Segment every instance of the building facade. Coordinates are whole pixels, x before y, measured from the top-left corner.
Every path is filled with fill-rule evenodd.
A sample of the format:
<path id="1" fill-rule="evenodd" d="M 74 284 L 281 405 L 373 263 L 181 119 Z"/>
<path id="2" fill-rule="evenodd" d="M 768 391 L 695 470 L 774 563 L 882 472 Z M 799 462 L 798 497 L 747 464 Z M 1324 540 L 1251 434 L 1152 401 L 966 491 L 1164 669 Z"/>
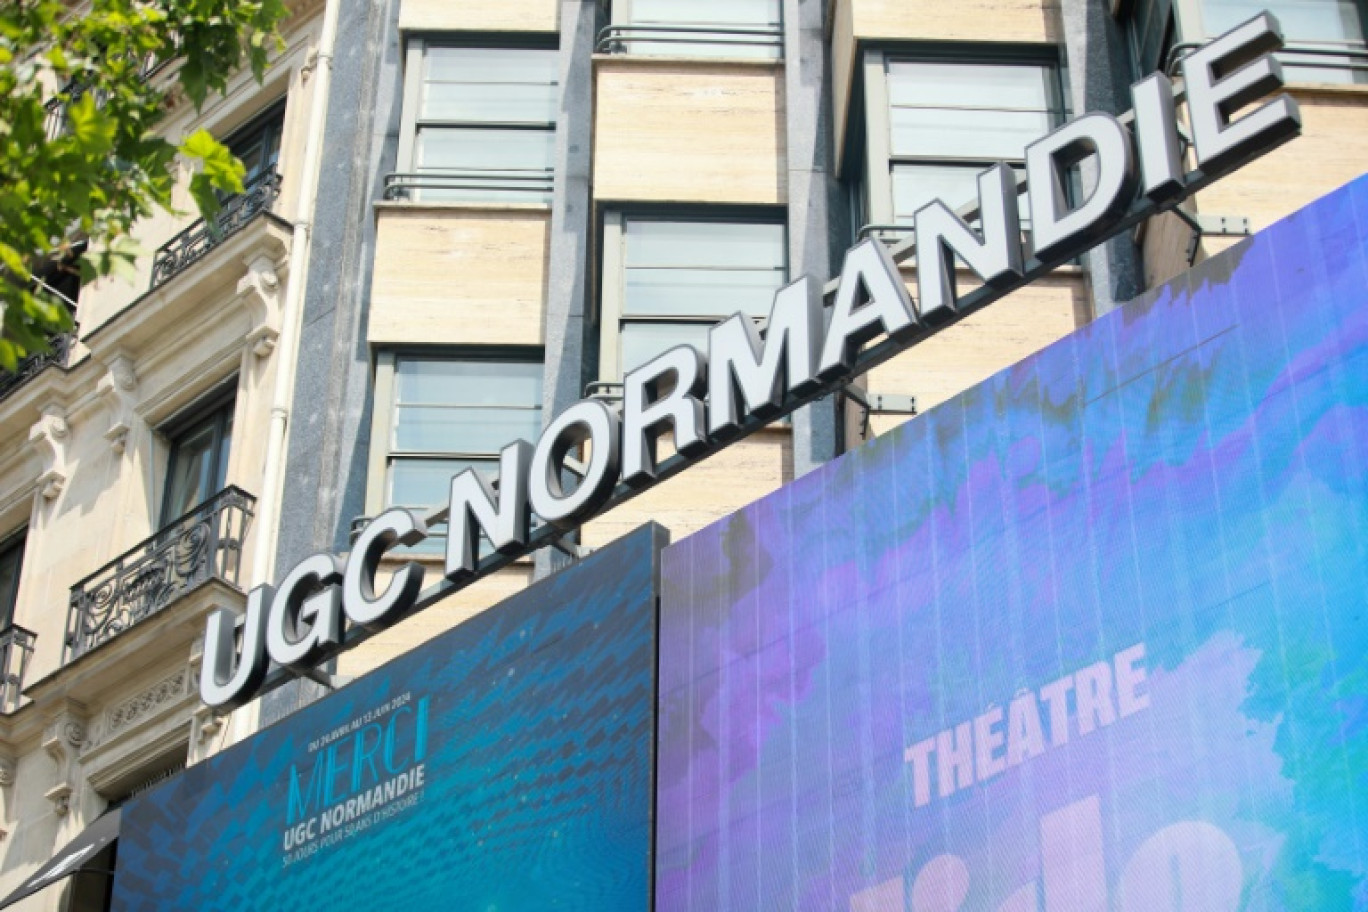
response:
<path id="1" fill-rule="evenodd" d="M 166 121 L 170 133 L 206 125 L 247 163 L 250 187 L 213 225 L 165 216 L 144 226 L 149 257 L 136 284 L 114 279 L 73 292 L 79 329 L 54 364 L 33 363 L 0 399 L 0 586 L 4 685 L 0 719 L 0 896 L 10 891 L 102 813 L 145 786 L 292 712 L 326 685 L 301 680 L 224 719 L 200 707 L 195 685 L 204 619 L 315 550 L 345 551 L 356 524 L 390 506 L 429 507 L 445 500 L 450 477 L 463 468 L 496 470 L 499 450 L 587 394 L 619 402 L 623 373 L 738 311 L 763 321 L 775 291 L 799 276 L 833 277 L 850 245 L 871 235 L 895 247 L 924 202 L 971 203 L 977 173 L 1000 160 L 1020 171 L 1026 145 L 1081 112 L 1128 110 L 1131 84 L 1269 5 L 1286 31 L 1285 73 L 1306 125 L 1298 140 L 881 366 L 846 389 L 743 441 L 566 536 L 564 549 L 511 565 L 338 658 L 332 682 L 369 671 L 650 519 L 682 538 L 967 389 L 1359 175 L 1368 120 L 1368 12 L 1358 0 L 1247 3 L 1230 0 L 980 0 L 969 2 L 470 0 L 333 0 L 294 8 L 283 50 L 261 86 L 242 76 L 228 96 L 197 113 L 182 102 Z M 85 874 L 33 895 L 18 909 L 100 909 L 105 883 Z M 411 553 L 439 576 L 441 534 Z M 913 261 L 899 264 L 915 298 Z"/>

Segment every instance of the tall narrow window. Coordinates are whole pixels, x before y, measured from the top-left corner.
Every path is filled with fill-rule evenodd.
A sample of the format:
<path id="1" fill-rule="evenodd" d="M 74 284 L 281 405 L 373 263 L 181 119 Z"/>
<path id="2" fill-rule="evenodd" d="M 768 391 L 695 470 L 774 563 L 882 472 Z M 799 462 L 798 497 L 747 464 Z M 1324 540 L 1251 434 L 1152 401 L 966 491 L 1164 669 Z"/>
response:
<path id="1" fill-rule="evenodd" d="M 223 143 L 244 165 L 246 169 L 244 184 L 249 187 L 255 185 L 264 177 L 275 172 L 280 153 L 284 120 L 285 104 L 282 100 L 227 137 Z"/>
<path id="2" fill-rule="evenodd" d="M 543 363 L 539 352 L 443 355 L 382 352 L 378 357 L 374 440 L 383 441 L 383 490 L 372 488 L 371 513 L 395 505 L 423 511 L 446 501 L 451 478 L 468 467 L 488 476 L 497 476 L 500 451 L 518 438 L 535 443 L 541 430 Z M 425 549 L 438 549 L 444 534 L 436 529 Z"/>
<path id="3" fill-rule="evenodd" d="M 392 176 L 385 192 L 389 198 L 421 200 L 492 201 L 549 203 L 552 197 L 556 122 L 559 103 L 557 50 L 543 47 L 454 47 L 417 40 L 409 48 L 400 167 L 408 172 Z"/>
<path id="4" fill-rule="evenodd" d="M 25 544 L 25 536 L 21 533 L 10 537 L 0 544 L 0 631 L 13 624 L 17 602 Z"/>
<path id="5" fill-rule="evenodd" d="M 1289 82 L 1318 83 L 1368 83 L 1368 0 L 1135 0 L 1123 6 L 1122 18 L 1135 59 L 1137 78 L 1156 70 L 1172 69 L 1178 57 L 1266 10 L 1277 16 L 1285 38 L 1285 49 L 1278 54 Z"/>
<path id="6" fill-rule="evenodd" d="M 601 46 L 603 51 L 650 55 L 780 58 L 783 54 L 781 0 L 692 0 L 682 3 L 677 0 L 618 0 L 613 5 L 613 25 Z"/>
<path id="7" fill-rule="evenodd" d="M 1279 19 L 1287 44 L 1287 51 L 1280 55 L 1286 67 L 1287 78 L 1292 81 L 1346 83 L 1368 83 L 1368 45 L 1365 41 L 1365 25 L 1368 21 L 1368 5 L 1362 0 L 1201 0 L 1204 31 L 1210 38 L 1223 33 L 1266 9 Z"/>
<path id="8" fill-rule="evenodd" d="M 768 315 L 775 294 L 787 278 L 786 227 L 780 222 L 706 219 L 675 219 L 636 217 L 613 213 L 606 217 L 603 338 L 604 379 L 615 379 L 671 347 L 686 343 L 705 350 L 707 331 L 713 324 L 738 312 L 759 320 Z"/>
<path id="9" fill-rule="evenodd" d="M 1001 160 L 1023 170 L 1025 147 L 1052 129 L 1056 115 L 1052 69 L 1037 65 L 990 65 L 892 60 L 887 63 L 889 110 L 890 161 L 894 223 L 910 224 L 915 211 L 938 197 L 954 209 L 977 197 L 976 177 L 982 170 Z"/>
<path id="10" fill-rule="evenodd" d="M 233 427 L 234 400 L 219 398 L 186 421 L 174 424 L 167 432 L 171 445 L 161 523 L 163 527 L 197 507 L 224 488 Z"/>

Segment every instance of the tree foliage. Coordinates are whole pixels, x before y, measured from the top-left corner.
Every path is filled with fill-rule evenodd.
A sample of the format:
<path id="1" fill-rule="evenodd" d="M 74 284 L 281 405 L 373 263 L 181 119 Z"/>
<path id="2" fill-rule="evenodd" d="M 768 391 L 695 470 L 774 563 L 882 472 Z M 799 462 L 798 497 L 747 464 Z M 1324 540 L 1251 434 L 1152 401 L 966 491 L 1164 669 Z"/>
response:
<path id="1" fill-rule="evenodd" d="M 156 132 L 167 110 L 167 89 L 177 81 L 197 110 L 210 95 L 224 91 L 231 76 L 247 67 L 260 81 L 270 52 L 282 46 L 277 28 L 286 11 L 282 0 L 94 0 L 88 4 L 66 0 L 0 0 L 0 305 L 4 311 L 0 342 L 0 369 L 13 370 L 20 358 L 46 347 L 46 336 L 70 329 L 72 317 L 60 299 L 33 278 L 54 263 L 80 269 L 85 280 L 129 271 L 140 250 L 131 233 L 136 222 L 159 209 L 170 210 L 178 153 L 196 165 L 190 190 L 202 214 L 211 218 L 219 205 L 216 192 L 242 192 L 243 167 L 222 144 L 201 129 L 176 146 Z"/>

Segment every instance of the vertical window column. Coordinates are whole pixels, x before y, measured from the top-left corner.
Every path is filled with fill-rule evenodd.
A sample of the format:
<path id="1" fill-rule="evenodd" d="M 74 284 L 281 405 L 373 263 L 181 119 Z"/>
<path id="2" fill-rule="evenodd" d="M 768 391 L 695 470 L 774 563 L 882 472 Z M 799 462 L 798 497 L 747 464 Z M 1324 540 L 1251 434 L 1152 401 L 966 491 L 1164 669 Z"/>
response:
<path id="1" fill-rule="evenodd" d="M 547 47 L 456 47 L 416 39 L 409 44 L 399 162 L 400 173 L 388 177 L 386 198 L 431 201 L 489 201 L 550 203 L 553 191 L 556 119 L 559 103 L 557 50 Z"/>
<path id="2" fill-rule="evenodd" d="M 599 49 L 605 52 L 623 52 L 631 54 L 702 57 L 735 57 L 777 59 L 783 56 L 781 0 L 688 0 L 617 0 L 613 4 L 613 23 L 603 37 Z"/>
<path id="3" fill-rule="evenodd" d="M 911 226 L 916 210 L 939 198 L 954 209 L 977 198 L 977 174 L 1000 161 L 1019 171 L 1024 170 L 1025 147 L 1061 123 L 1063 105 L 1055 66 L 1029 62 L 976 62 L 906 59 L 874 51 L 866 57 L 869 135 L 867 170 L 869 177 L 867 221 L 875 226 Z M 1029 206 L 1023 201 L 1022 216 L 1029 215 Z"/>
<path id="4" fill-rule="evenodd" d="M 668 349 L 684 343 L 706 351 L 708 328 L 739 311 L 759 321 L 767 317 L 776 291 L 787 281 L 786 230 L 781 222 L 640 217 L 611 212 L 605 219 L 605 255 L 600 377 L 613 381 Z"/>
<path id="5" fill-rule="evenodd" d="M 469 467 L 490 478 L 497 476 L 501 449 L 519 438 L 534 443 L 541 431 L 543 367 L 540 354 L 527 356 L 462 354 L 450 356 L 383 352 L 378 356 L 374 440 L 384 442 L 377 453 L 384 467 L 372 463 L 371 514 L 393 505 L 423 511 L 447 501 L 451 478 Z M 445 531 L 437 529 L 422 549 L 440 550 Z"/>

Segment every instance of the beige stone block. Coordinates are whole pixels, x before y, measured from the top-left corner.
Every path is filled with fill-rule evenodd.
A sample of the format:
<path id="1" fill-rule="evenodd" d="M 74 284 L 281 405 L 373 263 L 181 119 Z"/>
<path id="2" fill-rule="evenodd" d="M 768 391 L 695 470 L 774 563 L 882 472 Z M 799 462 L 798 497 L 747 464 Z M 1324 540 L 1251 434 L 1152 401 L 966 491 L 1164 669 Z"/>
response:
<path id="1" fill-rule="evenodd" d="M 1300 104 L 1303 120 L 1302 135 L 1211 185 L 1186 206 L 1210 220 L 1220 217 L 1248 217 L 1252 231 L 1258 232 L 1363 174 L 1362 137 L 1368 129 L 1368 86 L 1320 87 L 1294 86 L 1290 91 Z M 1147 221 L 1142 244 L 1147 289 L 1164 283 L 1189 269 L 1186 254 L 1193 230 L 1170 213 Z M 1239 242 L 1241 237 L 1209 235 L 1202 239 L 1197 259 L 1210 258 Z"/>
<path id="2" fill-rule="evenodd" d="M 339 673 L 348 677 L 360 676 L 459 625 L 525 588 L 531 583 L 532 567 L 529 559 L 481 579 L 400 623 L 381 632 L 339 657 Z M 437 560 L 428 564 L 427 585 L 440 578 L 442 568 Z"/>
<path id="3" fill-rule="evenodd" d="M 921 343 L 870 372 L 867 385 L 871 392 L 915 396 L 919 412 L 923 413 L 1040 350 L 1088 322 L 1091 317 L 1088 289 L 1082 277 L 1076 273 L 1047 276 L 1009 295 Z M 906 416 L 875 416 L 871 420 L 872 434 L 881 434 L 906 421 Z M 962 290 L 972 286 L 961 278 Z"/>
<path id="4" fill-rule="evenodd" d="M 637 497 L 587 524 L 583 530 L 583 544 L 600 547 L 629 533 L 647 521 L 654 521 L 669 529 L 672 541 L 677 541 L 771 492 L 793 478 L 791 433 L 785 428 L 763 430 L 692 466 L 682 473 L 648 490 Z M 662 444 L 661 457 L 667 456 L 673 451 Z"/>
<path id="5" fill-rule="evenodd" d="M 1249 164 L 1203 191 L 1197 198 L 1197 211 L 1213 216 L 1244 216 L 1251 219 L 1254 232 L 1263 229 L 1359 176 L 1365 171 L 1365 146 L 1363 137 L 1368 134 L 1368 86 L 1331 90 L 1293 89 L 1292 94 L 1299 102 L 1303 119 L 1303 133 L 1281 148 Z"/>
<path id="6" fill-rule="evenodd" d="M 787 197 L 782 63 L 757 63 L 601 58 L 596 63 L 597 90 L 594 168 L 595 195 L 600 200 L 629 200 L 782 204 Z"/>
<path id="7" fill-rule="evenodd" d="M 554 0 L 505 0 L 495 3 L 472 0 L 403 0 L 400 12 L 400 29 L 410 31 L 556 32 L 558 28 L 558 3 Z"/>
<path id="8" fill-rule="evenodd" d="M 431 344 L 542 345 L 550 212 L 544 208 L 521 209 L 395 204 L 379 208 L 375 266 L 368 339 L 374 344 L 426 343 Z"/>

